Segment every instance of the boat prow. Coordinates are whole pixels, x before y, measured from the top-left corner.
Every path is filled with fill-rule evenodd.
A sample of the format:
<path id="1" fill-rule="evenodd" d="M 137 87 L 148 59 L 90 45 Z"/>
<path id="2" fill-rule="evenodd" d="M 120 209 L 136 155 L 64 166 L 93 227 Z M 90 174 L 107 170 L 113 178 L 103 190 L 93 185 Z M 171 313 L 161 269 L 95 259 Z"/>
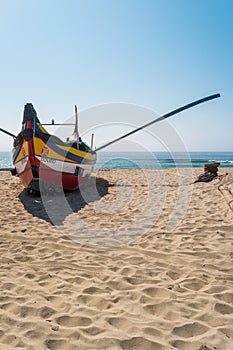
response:
<path id="1" fill-rule="evenodd" d="M 25 188 L 39 191 L 41 182 L 67 190 L 74 190 L 78 188 L 80 184 L 87 180 L 93 170 L 96 160 L 96 152 L 91 149 L 88 145 L 81 141 L 75 140 L 71 140 L 67 143 L 55 136 L 49 134 L 43 127 L 38 118 L 35 110 L 32 104 L 30 103 L 25 105 L 22 130 L 18 135 L 14 141 L 13 160 L 17 173 L 21 180 Z"/>

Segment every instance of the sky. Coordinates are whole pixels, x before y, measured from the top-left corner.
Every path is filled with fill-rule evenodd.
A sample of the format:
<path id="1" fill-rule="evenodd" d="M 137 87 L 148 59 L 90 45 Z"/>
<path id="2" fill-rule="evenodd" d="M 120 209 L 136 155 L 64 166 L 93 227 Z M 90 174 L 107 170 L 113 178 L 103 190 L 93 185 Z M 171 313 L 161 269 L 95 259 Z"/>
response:
<path id="1" fill-rule="evenodd" d="M 196 107 L 171 118 L 162 132 L 175 134 L 189 151 L 233 151 L 232 135 L 233 125 L 233 1 L 228 0 L 63 0 L 0 0 L 0 102 L 0 127 L 15 133 L 20 132 L 24 104 L 30 102 L 34 104 L 40 119 L 44 122 L 49 122 L 53 118 L 58 122 L 63 122 L 73 115 L 74 104 L 78 105 L 80 113 L 80 130 L 83 135 L 87 134 L 91 124 L 99 129 L 94 141 L 97 146 L 134 127 L 148 122 L 155 114 L 160 115 L 199 98 L 216 93 L 221 93 L 221 98 Z M 146 135 L 155 133 L 157 138 L 162 127 L 157 124 L 148 129 L 148 134 L 135 135 L 131 140 L 135 143 L 138 138 L 142 144 L 145 136 L 146 146 L 155 151 L 162 150 L 158 142 Z M 1 133 L 0 151 L 10 151 L 12 147 L 12 139 Z M 93 112 L 103 105 L 103 116 Z M 133 150 L 133 146 L 128 142 L 125 150 Z M 123 110 L 113 110 L 119 102 Z M 140 113 L 135 113 L 134 105 L 139 106 Z M 122 145 L 116 145 L 114 150 L 122 150 Z M 113 109 L 108 115 L 110 103 Z M 128 105 L 133 106 L 131 111 Z"/>

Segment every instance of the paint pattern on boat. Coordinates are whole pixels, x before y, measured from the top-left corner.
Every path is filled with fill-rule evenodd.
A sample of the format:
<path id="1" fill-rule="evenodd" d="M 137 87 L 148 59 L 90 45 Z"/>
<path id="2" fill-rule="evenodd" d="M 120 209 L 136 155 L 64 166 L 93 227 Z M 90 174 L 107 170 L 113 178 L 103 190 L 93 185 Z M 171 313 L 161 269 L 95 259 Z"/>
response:
<path id="1" fill-rule="evenodd" d="M 35 186 L 39 191 L 39 180 L 48 184 L 60 187 L 64 189 L 71 190 L 78 188 L 79 184 L 85 181 L 90 175 L 93 170 L 96 160 L 96 153 L 89 146 L 82 142 L 78 143 L 78 140 L 71 145 L 65 143 L 57 137 L 49 134 L 41 124 L 37 117 L 35 110 L 31 104 L 25 105 L 23 126 L 22 130 L 17 137 L 15 141 L 15 146 L 13 152 L 13 161 L 17 172 L 25 188 Z M 73 147 L 74 144 L 81 149 Z"/>

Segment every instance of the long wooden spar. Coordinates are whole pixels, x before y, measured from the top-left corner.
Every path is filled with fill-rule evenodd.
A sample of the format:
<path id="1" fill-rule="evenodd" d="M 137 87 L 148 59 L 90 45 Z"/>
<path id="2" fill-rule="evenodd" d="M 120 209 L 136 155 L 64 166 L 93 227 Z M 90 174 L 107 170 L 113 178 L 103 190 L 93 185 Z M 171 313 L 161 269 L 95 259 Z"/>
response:
<path id="1" fill-rule="evenodd" d="M 152 121 L 129 132 L 101 146 L 96 148 L 95 150 L 98 151 L 107 147 L 141 130 L 155 123 L 163 120 L 168 118 L 185 110 L 193 107 L 197 105 L 214 99 L 220 97 L 220 94 L 218 93 L 203 98 L 190 103 L 174 110 L 168 113 L 163 115 Z"/>
<path id="2" fill-rule="evenodd" d="M 17 136 L 8 131 L 4 129 L 0 128 L 0 131 L 14 138 L 15 140 L 16 137 Z"/>

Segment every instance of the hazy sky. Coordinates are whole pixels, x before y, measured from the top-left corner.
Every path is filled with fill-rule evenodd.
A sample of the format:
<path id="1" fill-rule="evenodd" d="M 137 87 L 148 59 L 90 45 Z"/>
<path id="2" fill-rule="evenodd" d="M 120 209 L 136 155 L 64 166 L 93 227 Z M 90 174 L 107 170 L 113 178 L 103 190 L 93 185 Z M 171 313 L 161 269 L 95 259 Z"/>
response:
<path id="1" fill-rule="evenodd" d="M 233 0 L 62 0 L 0 0 L 0 90 L 1 94 L 0 115 L 0 126 L 15 133 L 20 130 L 24 103 L 29 102 L 33 103 L 42 121 L 50 121 L 52 117 L 59 121 L 63 121 L 73 114 L 73 107 L 76 102 L 82 111 L 96 105 L 114 102 L 121 102 L 139 105 L 162 114 L 191 101 L 220 91 L 222 97 L 176 116 L 169 121 L 190 151 L 233 151 L 232 141 L 233 121 Z M 93 114 L 88 121 L 89 113 L 82 120 L 81 113 L 80 127 L 83 134 L 91 124 L 98 125 L 103 122 L 101 116 Z M 137 114 L 125 116 L 123 122 L 131 124 L 140 125 L 148 121 L 149 115 Z M 11 139 L 1 134 L 0 151 L 11 149 Z M 108 124 L 122 122 L 122 118 L 115 113 L 110 113 L 107 119 Z M 102 136 L 100 131 L 96 138 L 96 146 L 109 138 L 105 127 Z M 151 148 L 159 151 L 159 146 L 151 140 Z M 148 131 L 152 133 L 157 130 L 155 126 Z M 110 140 L 113 135 L 109 132 Z M 119 127 L 116 132 L 121 133 Z"/>

